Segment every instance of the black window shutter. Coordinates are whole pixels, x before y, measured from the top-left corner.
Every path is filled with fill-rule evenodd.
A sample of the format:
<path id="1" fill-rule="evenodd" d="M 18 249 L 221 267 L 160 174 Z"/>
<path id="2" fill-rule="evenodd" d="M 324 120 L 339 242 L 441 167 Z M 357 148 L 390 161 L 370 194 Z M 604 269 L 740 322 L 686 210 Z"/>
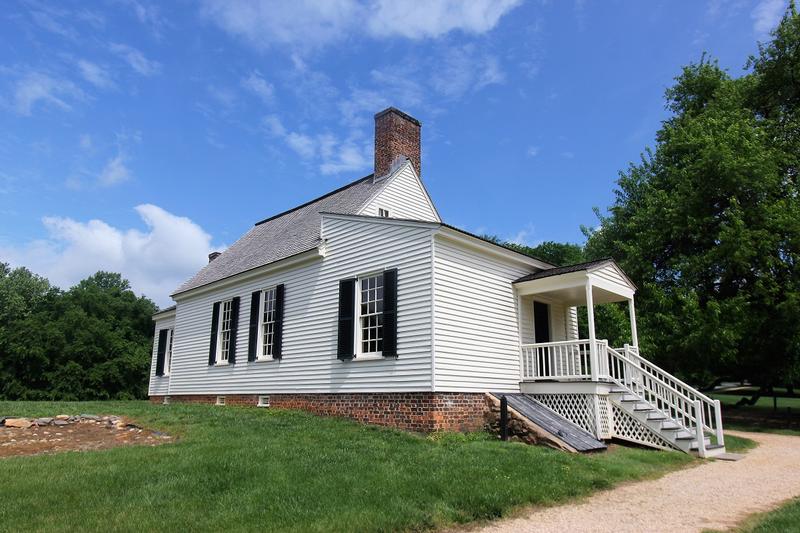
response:
<path id="1" fill-rule="evenodd" d="M 235 364 L 236 360 L 236 354 L 238 331 L 238 325 L 240 302 L 240 297 L 234 297 L 231 302 L 231 321 L 230 340 L 228 360 L 229 364 Z"/>
<path id="2" fill-rule="evenodd" d="M 275 318 L 273 344 L 273 359 L 282 359 L 283 316 L 284 308 L 284 284 L 279 284 L 275 290 Z"/>
<path id="3" fill-rule="evenodd" d="M 356 279 L 350 279 L 340 280 L 339 285 L 339 305 L 338 326 L 337 355 L 340 360 L 352 359 L 354 355 L 355 311 L 355 297 Z"/>
<path id="4" fill-rule="evenodd" d="M 168 329 L 161 329 L 159 332 L 156 365 L 156 370 L 155 374 L 158 376 L 163 376 L 164 374 L 165 357 L 167 341 Z"/>
<path id="5" fill-rule="evenodd" d="M 397 357 L 397 269 L 389 269 L 384 272 L 384 290 L 383 313 L 383 342 L 382 355 L 386 357 Z"/>
<path id="6" fill-rule="evenodd" d="M 258 334 L 260 317 L 259 316 L 261 291 L 254 291 L 251 296 L 251 301 L 249 323 L 248 346 L 248 361 L 255 361 L 257 356 Z"/>
<path id="7" fill-rule="evenodd" d="M 213 305 L 212 315 L 211 332 L 210 339 L 209 358 L 208 365 L 214 365 L 216 361 L 216 354 L 219 319 L 220 302 L 215 302 Z"/>

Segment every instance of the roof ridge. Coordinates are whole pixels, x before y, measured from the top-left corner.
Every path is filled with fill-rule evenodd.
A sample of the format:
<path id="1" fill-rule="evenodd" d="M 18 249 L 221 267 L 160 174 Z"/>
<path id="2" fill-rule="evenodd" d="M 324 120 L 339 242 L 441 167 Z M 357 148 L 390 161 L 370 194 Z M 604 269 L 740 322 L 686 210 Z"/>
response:
<path id="1" fill-rule="evenodd" d="M 303 208 L 326 198 L 343 191 L 355 185 L 372 178 L 375 174 L 370 174 L 345 185 L 307 202 L 257 222 L 253 226 L 257 226 Z"/>

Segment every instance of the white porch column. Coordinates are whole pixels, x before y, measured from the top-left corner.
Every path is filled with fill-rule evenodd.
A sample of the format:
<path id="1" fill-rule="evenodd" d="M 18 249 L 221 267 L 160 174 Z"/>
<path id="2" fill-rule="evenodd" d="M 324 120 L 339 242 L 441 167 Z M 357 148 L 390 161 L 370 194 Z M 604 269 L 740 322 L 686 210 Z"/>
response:
<path id="1" fill-rule="evenodd" d="M 638 338 L 635 313 L 634 300 L 633 298 L 628 298 L 628 304 L 630 321 L 632 344 L 634 347 L 638 348 Z"/>
<path id="2" fill-rule="evenodd" d="M 587 277 L 586 286 L 586 299 L 588 323 L 590 347 L 590 354 L 591 376 L 592 381 L 598 381 L 599 379 L 598 364 L 599 366 L 596 341 L 594 315 L 593 308 L 593 300 L 591 279 Z"/>

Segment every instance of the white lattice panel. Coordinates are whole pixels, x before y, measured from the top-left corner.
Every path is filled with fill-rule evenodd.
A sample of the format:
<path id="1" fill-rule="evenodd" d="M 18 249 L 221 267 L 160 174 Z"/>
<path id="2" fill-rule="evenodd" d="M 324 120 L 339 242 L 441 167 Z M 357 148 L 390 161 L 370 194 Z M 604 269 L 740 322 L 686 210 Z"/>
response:
<path id="1" fill-rule="evenodd" d="M 558 414 L 594 435 L 596 434 L 595 412 L 593 398 L 594 395 L 588 394 L 532 394 L 531 397 L 537 400 Z"/>
<path id="2" fill-rule="evenodd" d="M 610 403 L 607 396 L 603 395 L 597 395 L 595 397 L 598 404 L 598 410 L 600 417 L 600 434 L 601 438 L 608 439 L 612 437 L 611 427 L 612 423 L 610 419 L 612 418 L 613 414 Z"/>
<path id="3" fill-rule="evenodd" d="M 617 406 L 613 404 L 613 433 L 615 437 L 634 442 L 644 445 L 664 449 L 674 449 L 671 444 L 635 418 Z"/>

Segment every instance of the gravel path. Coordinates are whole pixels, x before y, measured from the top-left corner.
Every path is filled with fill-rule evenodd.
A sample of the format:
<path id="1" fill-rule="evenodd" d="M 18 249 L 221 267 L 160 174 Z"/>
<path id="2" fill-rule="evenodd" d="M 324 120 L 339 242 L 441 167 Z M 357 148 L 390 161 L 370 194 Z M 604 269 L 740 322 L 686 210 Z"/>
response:
<path id="1" fill-rule="evenodd" d="M 673 472 L 658 479 L 628 484 L 597 494 L 577 503 L 534 510 L 521 517 L 494 522 L 480 530 L 487 533 L 524 532 L 618 532 L 699 532 L 709 529 L 724 530 L 735 526 L 750 514 L 773 509 L 785 500 L 800 495 L 800 437 L 756 433 L 730 432 L 759 442 L 759 446 L 746 454 L 745 458 L 737 462 L 709 461 L 697 467 Z"/>

